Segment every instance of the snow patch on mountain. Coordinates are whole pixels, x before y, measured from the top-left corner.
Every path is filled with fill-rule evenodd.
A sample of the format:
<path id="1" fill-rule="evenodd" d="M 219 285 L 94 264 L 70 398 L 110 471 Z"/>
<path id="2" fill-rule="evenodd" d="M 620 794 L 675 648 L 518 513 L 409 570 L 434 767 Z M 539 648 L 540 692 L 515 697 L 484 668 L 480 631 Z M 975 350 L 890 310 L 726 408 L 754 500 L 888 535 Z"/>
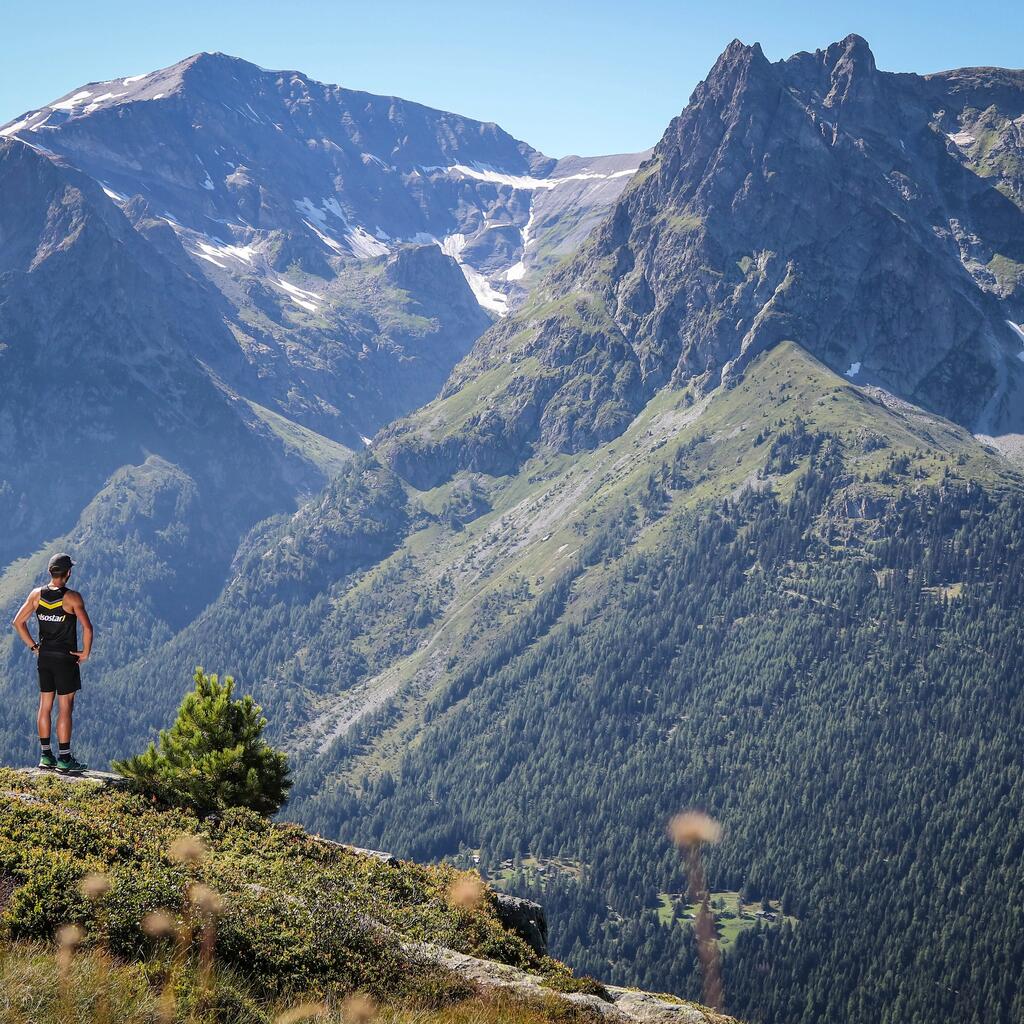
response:
<path id="1" fill-rule="evenodd" d="M 29 117 L 8 126 L 6 128 L 0 129 L 0 137 L 6 137 L 10 136 L 26 127 L 30 122 L 34 115 L 29 115 Z"/>
<path id="2" fill-rule="evenodd" d="M 1008 320 L 1006 322 L 1009 326 L 1019 338 L 1024 345 L 1024 325 L 1019 325 L 1012 321 Z M 1024 350 L 1018 353 L 1018 357 L 1024 362 Z"/>
<path id="3" fill-rule="evenodd" d="M 319 229 L 309 219 L 304 219 L 303 222 L 328 248 L 339 254 L 345 254 L 346 250 L 339 242 L 329 236 Z"/>
<path id="4" fill-rule="evenodd" d="M 27 114 L 23 119 L 0 130 L 0 137 L 9 137 L 26 128 L 30 131 L 35 132 L 45 125 L 47 120 L 52 112 L 50 109 L 44 109 Z"/>
<path id="5" fill-rule="evenodd" d="M 851 379 L 857 376 L 860 372 L 862 363 L 859 360 L 851 363 L 849 369 L 844 374 Z"/>
<path id="6" fill-rule="evenodd" d="M 199 241 L 196 255 L 204 256 L 214 263 L 218 258 L 227 259 L 233 259 L 251 266 L 256 251 L 253 246 L 238 246 L 220 243 L 220 239 L 211 241 Z"/>
<path id="7" fill-rule="evenodd" d="M 390 252 L 390 248 L 359 225 L 352 226 L 335 196 L 323 198 L 319 207 L 306 195 L 300 200 L 293 200 L 295 206 L 304 216 L 305 221 L 324 243 L 338 252 L 342 251 L 338 243 L 327 234 L 328 222 L 328 214 L 332 215 L 340 221 L 343 227 L 343 235 L 352 254 L 361 259 L 373 258 Z"/>
<path id="8" fill-rule="evenodd" d="M 323 297 L 317 294 L 298 287 L 282 279 L 277 279 L 274 283 L 288 293 L 293 302 L 311 312 L 318 312 L 318 303 L 323 301 Z"/>
<path id="9" fill-rule="evenodd" d="M 964 148 L 971 145 L 976 141 L 974 136 L 969 131 L 959 131 L 955 133 L 947 133 L 947 138 L 960 148 Z"/>
<path id="10" fill-rule="evenodd" d="M 211 255 L 198 251 L 194 251 L 194 255 L 216 266 L 221 269 L 226 270 L 227 266 Z"/>
<path id="11" fill-rule="evenodd" d="M 84 113 L 91 114 L 106 102 L 129 94 L 126 91 L 124 92 L 106 92 L 94 98 L 84 109 Z"/>
<path id="12" fill-rule="evenodd" d="M 391 251 L 388 246 L 376 238 L 360 226 L 347 229 L 345 236 L 353 254 L 362 259 L 367 259 L 386 254 Z"/>
<path id="13" fill-rule="evenodd" d="M 93 95 L 90 91 L 83 90 L 63 101 L 51 105 L 51 109 L 56 110 L 65 110 L 72 111 L 78 106 L 82 104 Z"/>
<path id="14" fill-rule="evenodd" d="M 520 280 L 525 276 L 526 270 L 524 259 L 531 240 L 531 231 L 536 214 L 532 198 L 527 222 L 521 230 L 521 235 L 523 254 L 519 261 L 507 270 L 505 276 L 507 281 L 512 282 Z"/>
<path id="15" fill-rule="evenodd" d="M 505 174 L 488 165 L 478 163 L 473 165 L 456 164 L 445 168 L 422 168 L 426 170 L 443 170 L 448 173 L 472 178 L 490 183 L 506 185 L 520 190 L 553 189 L 568 182 L 584 180 L 607 180 L 633 175 L 639 167 L 628 168 L 609 173 L 591 172 L 582 172 L 557 178 L 540 178 L 529 176 Z"/>
<path id="16" fill-rule="evenodd" d="M 466 245 L 466 236 L 460 232 L 445 237 L 443 241 L 437 242 L 443 251 L 455 260 L 467 281 L 480 306 L 502 316 L 508 313 L 508 297 L 493 287 L 486 277 L 463 260 L 461 255 Z"/>

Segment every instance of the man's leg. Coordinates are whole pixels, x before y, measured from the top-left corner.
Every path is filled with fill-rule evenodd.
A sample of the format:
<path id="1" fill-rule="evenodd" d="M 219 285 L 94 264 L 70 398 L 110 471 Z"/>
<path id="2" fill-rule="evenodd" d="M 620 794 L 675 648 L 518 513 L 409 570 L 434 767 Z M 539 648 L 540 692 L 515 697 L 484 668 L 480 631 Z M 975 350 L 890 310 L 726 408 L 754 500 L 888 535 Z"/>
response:
<path id="1" fill-rule="evenodd" d="M 60 748 L 62 754 L 70 749 L 73 721 L 73 711 L 76 692 L 59 695 L 58 700 L 57 735 Z"/>
<path id="2" fill-rule="evenodd" d="M 87 764 L 76 759 L 71 752 L 72 720 L 73 716 L 74 700 L 77 690 L 67 693 L 58 693 L 58 722 L 57 727 L 59 751 L 59 756 L 56 765 L 56 771 L 61 774 L 79 774 L 87 770 Z"/>
<path id="3" fill-rule="evenodd" d="M 49 740 L 51 732 L 51 718 L 53 705 L 55 696 L 55 692 L 41 692 L 37 717 L 38 734 L 41 740 Z"/>
<path id="4" fill-rule="evenodd" d="M 48 761 L 54 756 L 51 749 L 51 719 L 55 693 L 42 691 L 40 695 L 39 706 L 37 714 L 37 728 L 41 749 L 41 758 L 40 767 L 49 767 Z"/>

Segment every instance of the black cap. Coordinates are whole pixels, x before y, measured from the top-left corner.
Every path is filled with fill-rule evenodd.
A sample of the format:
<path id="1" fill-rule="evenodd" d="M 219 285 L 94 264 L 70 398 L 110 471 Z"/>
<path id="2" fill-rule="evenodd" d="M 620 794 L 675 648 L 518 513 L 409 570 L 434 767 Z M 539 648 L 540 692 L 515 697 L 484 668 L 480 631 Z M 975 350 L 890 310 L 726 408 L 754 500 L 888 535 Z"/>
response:
<path id="1" fill-rule="evenodd" d="M 74 563 L 69 554 L 62 552 L 53 555 L 50 559 L 48 564 L 48 568 L 51 574 L 63 575 L 70 571 Z"/>

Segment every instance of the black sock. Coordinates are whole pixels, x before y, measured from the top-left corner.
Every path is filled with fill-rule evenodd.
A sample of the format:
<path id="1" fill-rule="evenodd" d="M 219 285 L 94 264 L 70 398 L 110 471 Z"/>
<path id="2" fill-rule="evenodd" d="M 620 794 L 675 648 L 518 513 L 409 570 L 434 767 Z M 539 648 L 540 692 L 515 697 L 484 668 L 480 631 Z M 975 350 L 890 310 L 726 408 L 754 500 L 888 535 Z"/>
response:
<path id="1" fill-rule="evenodd" d="M 50 737 L 49 736 L 45 737 L 40 737 L 40 743 L 41 749 L 43 754 L 47 754 L 52 753 L 51 748 L 50 741 Z"/>
<path id="2" fill-rule="evenodd" d="M 67 743 L 59 742 L 59 756 L 63 759 L 68 759 L 71 755 L 71 746 L 70 742 Z"/>

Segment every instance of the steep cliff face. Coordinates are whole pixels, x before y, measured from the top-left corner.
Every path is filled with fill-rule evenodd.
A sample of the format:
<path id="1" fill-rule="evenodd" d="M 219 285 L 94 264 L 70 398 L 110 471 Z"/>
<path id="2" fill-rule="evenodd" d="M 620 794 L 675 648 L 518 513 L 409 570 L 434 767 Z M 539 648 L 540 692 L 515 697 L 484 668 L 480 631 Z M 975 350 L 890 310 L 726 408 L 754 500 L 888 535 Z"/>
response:
<path id="1" fill-rule="evenodd" d="M 818 52 L 770 65 L 758 48 L 732 43 L 659 145 L 648 177 L 632 189 L 595 244 L 595 256 L 610 269 L 614 320 L 634 347 L 645 382 L 698 380 L 705 387 L 732 380 L 759 351 L 790 338 L 861 383 L 877 383 L 966 424 L 995 429 L 1019 422 L 1011 395 L 1019 385 L 1019 338 L 1005 320 L 1020 319 L 1022 293 L 996 294 L 989 277 L 965 264 L 969 245 L 1019 257 L 1024 249 L 1024 213 L 1001 190 L 964 167 L 955 144 L 933 125 L 956 102 L 940 81 L 880 73 L 864 40 L 854 36 Z M 1024 78 L 1010 94 L 1020 105 Z"/>
<path id="2" fill-rule="evenodd" d="M 496 468 L 522 458 L 532 444 L 573 452 L 615 437 L 660 387 L 693 385 L 698 395 L 737 381 L 755 355 L 789 339 L 861 385 L 879 387 L 1013 446 L 1024 424 L 1022 345 L 1024 232 L 1020 138 L 1024 75 L 980 69 L 925 78 L 879 72 L 865 40 L 852 36 L 823 50 L 771 64 L 757 45 L 730 44 L 593 237 L 567 266 L 556 271 L 519 315 L 491 329 L 453 374 L 443 395 L 464 405 L 467 394 L 480 393 L 468 420 L 440 432 L 428 424 L 446 418 L 438 411 L 394 430 L 396 466 L 434 458 L 434 469 L 419 469 L 423 482 L 444 478 L 457 446 L 463 468 Z"/>

